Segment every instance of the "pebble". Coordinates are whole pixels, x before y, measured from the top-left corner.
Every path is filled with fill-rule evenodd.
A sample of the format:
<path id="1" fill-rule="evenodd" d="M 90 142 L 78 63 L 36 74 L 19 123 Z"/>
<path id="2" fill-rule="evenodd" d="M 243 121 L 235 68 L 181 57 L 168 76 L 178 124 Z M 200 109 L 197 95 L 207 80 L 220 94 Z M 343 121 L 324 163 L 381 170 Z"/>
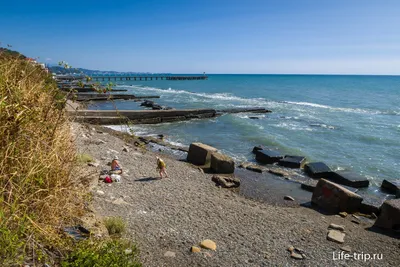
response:
<path id="1" fill-rule="evenodd" d="M 356 220 L 357 219 L 353 219 L 350 221 L 356 224 L 360 224 L 360 221 Z"/>
<path id="2" fill-rule="evenodd" d="M 284 199 L 287 200 L 291 201 L 295 201 L 296 200 L 292 197 L 290 196 L 284 196 Z"/>
<path id="3" fill-rule="evenodd" d="M 340 249 L 347 252 L 351 252 L 351 247 L 347 245 L 340 248 Z"/>
<path id="4" fill-rule="evenodd" d="M 87 164 L 89 165 L 87 166 L 98 167 L 99 165 L 99 163 L 95 162 L 91 162 Z"/>
<path id="5" fill-rule="evenodd" d="M 207 239 L 205 240 L 203 240 L 200 244 L 201 247 L 204 248 L 212 250 L 214 250 L 215 252 L 216 248 L 216 243 L 214 241 Z"/>
<path id="6" fill-rule="evenodd" d="M 98 190 L 97 189 L 96 194 L 100 195 L 104 195 L 105 194 L 104 191 Z"/>
<path id="7" fill-rule="evenodd" d="M 345 217 L 348 215 L 347 212 L 340 212 L 339 215 L 344 218 Z"/>
<path id="8" fill-rule="evenodd" d="M 124 147 L 122 151 L 125 152 L 129 152 L 129 149 L 126 147 Z"/>
<path id="9" fill-rule="evenodd" d="M 113 204 L 118 205 L 130 204 L 128 203 L 121 198 L 119 198 L 115 200 L 111 203 Z"/>
<path id="10" fill-rule="evenodd" d="M 191 252 L 196 253 L 200 252 L 201 250 L 202 249 L 196 246 L 192 246 L 191 248 Z"/>
<path id="11" fill-rule="evenodd" d="M 334 229 L 337 230 L 344 231 L 344 226 L 331 223 L 328 228 Z"/>
<path id="12" fill-rule="evenodd" d="M 344 240 L 345 234 L 339 231 L 335 230 L 329 230 L 328 232 L 327 239 L 331 241 L 333 241 L 339 243 L 344 243 Z"/>
<path id="13" fill-rule="evenodd" d="M 291 252 L 292 252 L 296 249 L 292 246 L 289 246 L 287 250 Z"/>
<path id="14" fill-rule="evenodd" d="M 295 252 L 291 252 L 291 255 L 290 256 L 295 259 L 300 259 L 298 260 L 303 259 L 303 256 L 302 255 Z"/>
<path id="15" fill-rule="evenodd" d="M 167 257 L 175 257 L 176 255 L 176 253 L 171 251 L 168 251 L 164 253 L 164 256 Z"/>
<path id="16" fill-rule="evenodd" d="M 132 250 L 131 249 L 127 249 L 124 251 L 126 255 L 132 254 Z"/>
<path id="17" fill-rule="evenodd" d="M 101 160 L 106 160 L 108 158 L 104 157 L 101 157 Z"/>

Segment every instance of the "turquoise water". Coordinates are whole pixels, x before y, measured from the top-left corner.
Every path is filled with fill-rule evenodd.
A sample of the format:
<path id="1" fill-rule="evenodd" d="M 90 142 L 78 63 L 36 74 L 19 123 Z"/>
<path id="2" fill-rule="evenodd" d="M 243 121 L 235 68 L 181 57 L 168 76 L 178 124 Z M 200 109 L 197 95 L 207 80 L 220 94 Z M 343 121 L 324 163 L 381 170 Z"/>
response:
<path id="1" fill-rule="evenodd" d="M 254 158 L 250 152 L 255 145 L 263 145 L 277 147 L 285 154 L 305 155 L 309 161 L 324 161 L 334 170 L 341 169 L 352 170 L 369 178 L 373 184 L 379 185 L 383 179 L 400 179 L 400 76 L 335 76 L 313 75 L 210 75 L 207 81 L 128 81 L 118 82 L 117 88 L 125 88 L 130 93 L 141 95 L 160 95 L 161 99 L 156 99 L 157 103 L 175 108 L 200 108 L 263 107 L 271 109 L 273 113 L 260 115 L 248 114 L 231 114 L 212 119 L 154 125 L 135 125 L 133 129 L 137 134 L 147 135 L 163 133 L 167 136 L 167 140 L 186 146 L 192 142 L 199 141 L 216 147 L 240 161 Z M 131 101 L 114 101 L 117 109 L 139 109 L 139 103 Z M 110 103 L 99 103 L 90 108 L 99 109 L 113 109 L 114 105 Z M 248 116 L 259 116 L 258 120 L 249 119 Z"/>

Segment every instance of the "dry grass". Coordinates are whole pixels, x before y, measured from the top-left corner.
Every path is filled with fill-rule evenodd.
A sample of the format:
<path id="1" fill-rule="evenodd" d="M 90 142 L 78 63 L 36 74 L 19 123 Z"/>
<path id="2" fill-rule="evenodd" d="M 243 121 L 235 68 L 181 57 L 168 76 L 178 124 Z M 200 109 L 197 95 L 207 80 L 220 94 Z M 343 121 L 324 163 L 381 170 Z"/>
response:
<path id="1" fill-rule="evenodd" d="M 40 68 L 20 58 L 8 57 L 0 53 L 0 186 L 1 190 L 0 199 L 0 266 L 6 266 L 20 263 L 30 258 L 40 261 L 56 251 L 64 241 L 60 237 L 62 226 L 82 211 L 82 194 L 75 189 L 71 174 L 76 160 L 75 148 L 71 139 L 69 123 L 62 107 L 65 102 L 51 77 Z"/>

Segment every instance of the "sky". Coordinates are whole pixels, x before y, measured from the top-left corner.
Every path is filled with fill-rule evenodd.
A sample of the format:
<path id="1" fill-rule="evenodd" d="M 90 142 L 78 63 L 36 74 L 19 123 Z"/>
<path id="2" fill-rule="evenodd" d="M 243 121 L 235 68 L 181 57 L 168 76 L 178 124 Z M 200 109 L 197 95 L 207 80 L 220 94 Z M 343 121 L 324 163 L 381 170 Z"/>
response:
<path id="1" fill-rule="evenodd" d="M 54 64 L 65 60 L 73 67 L 103 70 L 146 72 L 196 73 L 315 74 L 377 74 L 400 75 L 400 1 L 396 0 L 213 0 L 146 0 L 80 1 L 72 0 L 66 1 L 0 0 L 0 46 L 11 44 L 12 48 L 30 57 L 39 57 L 39 61 Z"/>

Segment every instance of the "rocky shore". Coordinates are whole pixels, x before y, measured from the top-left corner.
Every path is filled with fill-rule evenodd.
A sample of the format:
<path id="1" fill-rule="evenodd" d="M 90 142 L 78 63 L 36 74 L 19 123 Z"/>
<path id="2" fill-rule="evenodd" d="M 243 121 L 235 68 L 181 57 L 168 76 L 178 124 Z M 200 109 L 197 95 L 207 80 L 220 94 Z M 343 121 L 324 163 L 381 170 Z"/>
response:
<path id="1" fill-rule="evenodd" d="M 262 202 L 247 198 L 233 190 L 216 186 L 211 174 L 205 173 L 197 167 L 189 163 L 176 160 L 171 157 L 146 150 L 140 141 L 117 132 L 97 126 L 74 123 L 72 127 L 78 152 L 89 154 L 95 159 L 95 163 L 88 167 L 91 174 L 94 210 L 102 217 L 115 216 L 121 217 L 128 223 L 126 237 L 136 242 L 140 250 L 140 256 L 144 266 L 396 266 L 400 264 L 400 240 L 394 236 L 373 228 L 374 221 L 356 216 L 344 214 L 326 215 L 311 208 L 301 206 L 291 198 L 281 199 L 281 205 L 266 201 Z M 109 168 L 107 164 L 114 155 L 118 156 L 124 171 L 121 183 L 106 184 L 98 180 L 100 171 Z M 169 178 L 159 179 L 156 170 L 156 155 L 161 155 L 166 162 Z M 200 242 L 209 239 L 216 243 L 216 251 L 202 248 L 199 252 L 191 252 L 192 246 L 199 246 Z M 347 259 L 339 257 L 344 254 L 352 256 Z M 360 255 L 369 255 L 369 260 Z"/>

